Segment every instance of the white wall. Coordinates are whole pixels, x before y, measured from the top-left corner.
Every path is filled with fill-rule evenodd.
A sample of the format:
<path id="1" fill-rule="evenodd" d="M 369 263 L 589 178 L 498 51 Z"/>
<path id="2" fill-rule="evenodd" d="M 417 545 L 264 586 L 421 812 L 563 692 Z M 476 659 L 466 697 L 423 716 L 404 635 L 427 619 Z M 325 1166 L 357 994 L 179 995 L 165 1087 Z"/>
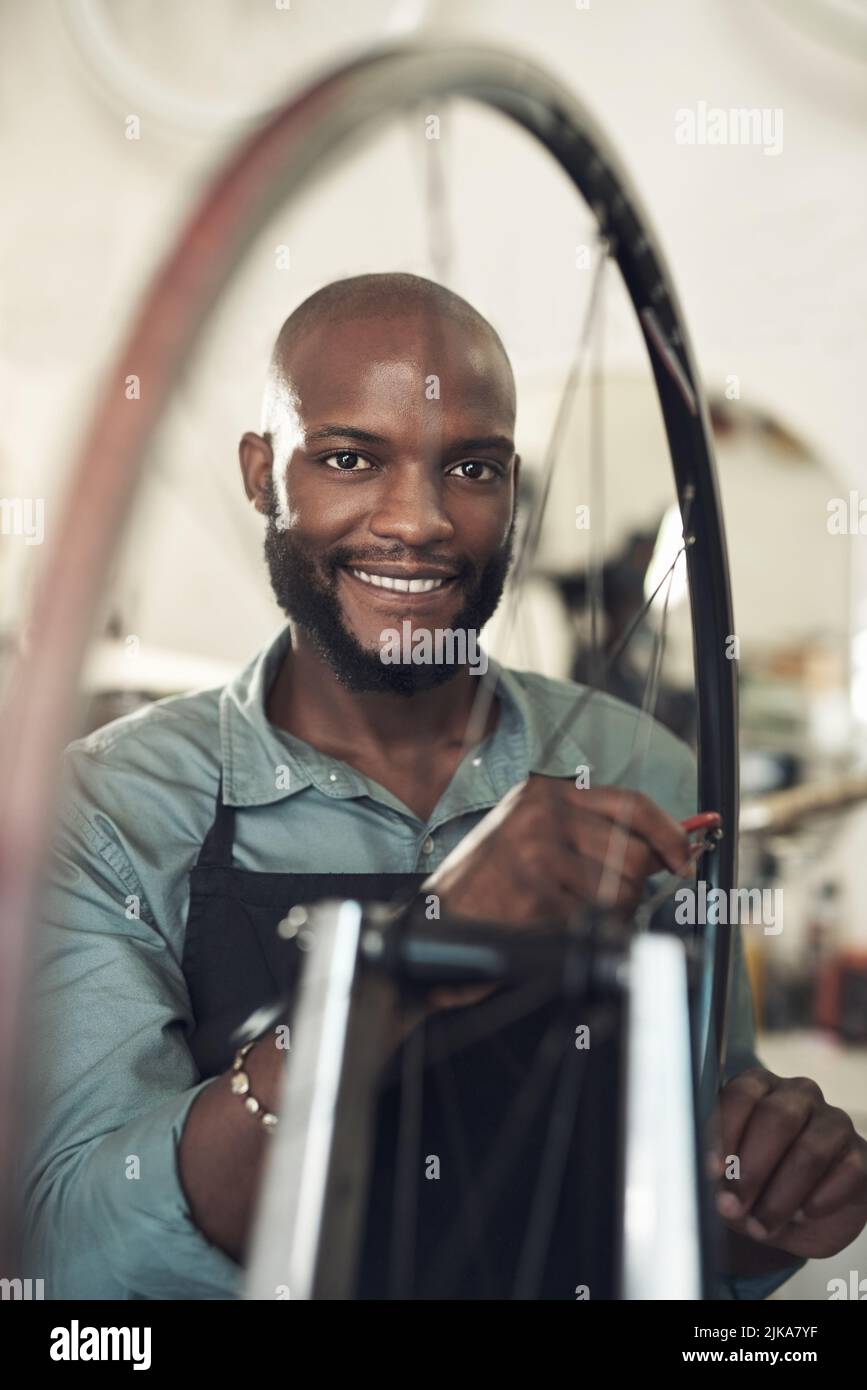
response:
<path id="1" fill-rule="evenodd" d="M 702 369 L 711 384 L 737 373 L 744 399 L 764 404 L 812 442 L 833 472 L 857 485 L 864 471 L 865 186 L 863 164 L 867 92 L 862 64 L 804 38 L 768 5 L 704 0 L 620 0 L 580 10 L 566 1 L 426 6 L 432 36 L 467 32 L 535 56 L 586 97 L 619 148 L 652 214 L 675 274 Z M 238 3 L 155 6 L 130 0 L 97 5 L 139 76 L 112 65 L 110 81 L 87 64 L 70 36 L 69 17 L 90 11 L 70 2 L 3 8 L 0 25 L 5 62 L 0 150 L 14 196 L 0 231 L 3 295 L 0 352 L 0 494 L 54 496 L 100 372 L 178 222 L 238 132 L 213 116 L 191 132 L 183 108 L 253 103 L 377 31 L 395 7 L 371 0 L 363 7 L 330 0 L 327 25 L 313 0 L 294 0 L 289 10 Z M 119 587 L 127 624 L 150 640 L 237 659 L 265 638 L 276 622 L 259 561 L 259 526 L 245 510 L 234 455 L 236 436 L 257 419 L 261 374 L 272 335 L 284 315 L 314 286 L 344 273 L 398 267 L 431 273 L 423 215 L 424 145 L 417 126 L 405 121 L 329 183 L 314 207 L 281 215 L 264 233 L 223 305 L 149 464 L 154 480 L 127 545 Z M 544 410 L 567 367 L 586 283 L 574 269 L 574 246 L 587 229 L 564 182 L 518 133 L 502 134 L 497 118 L 456 114 L 444 164 L 459 232 L 451 282 L 494 319 L 518 365 L 530 453 L 544 438 Z M 698 103 L 782 107 L 785 147 L 776 158 L 751 147 L 682 147 L 674 141 L 675 110 Z M 13 619 L 39 553 L 6 536 L 0 549 L 1 621 Z M 638 338 L 624 329 L 609 342 L 610 357 L 630 367 L 638 363 Z M 277 271 L 272 251 L 278 240 L 292 245 L 292 270 Z M 142 140 L 125 140 L 123 121 L 132 109 L 142 115 Z M 161 98 L 150 103 L 142 84 L 162 85 Z M 56 531 L 60 513 L 49 508 L 49 535 Z"/>

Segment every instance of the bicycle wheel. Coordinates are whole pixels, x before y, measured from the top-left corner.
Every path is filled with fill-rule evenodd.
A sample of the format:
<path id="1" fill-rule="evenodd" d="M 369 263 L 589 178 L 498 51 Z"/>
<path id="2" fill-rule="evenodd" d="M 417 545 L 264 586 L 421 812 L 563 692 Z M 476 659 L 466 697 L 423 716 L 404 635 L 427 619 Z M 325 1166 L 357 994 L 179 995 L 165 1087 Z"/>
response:
<path id="1" fill-rule="evenodd" d="M 31 627 L 41 635 L 11 683 L 3 734 L 7 779 L 0 835 L 5 970 L 0 974 L 3 1066 L 13 1066 L 19 980 L 25 937 L 52 805 L 54 758 L 69 727 L 75 679 L 98 596 L 131 504 L 146 445 L 222 290 L 257 232 L 274 209 L 296 198 L 394 112 L 428 95 L 466 98 L 495 110 L 527 131 L 562 169 L 595 215 L 604 258 L 616 262 L 646 344 L 669 446 L 681 512 L 692 610 L 697 695 L 700 805 L 720 812 L 728 834 L 702 862 L 708 887 L 727 889 L 734 883 L 737 782 L 735 666 L 726 656 L 726 641 L 733 629 L 724 537 L 703 398 L 683 319 L 657 240 L 619 162 L 593 119 L 571 92 L 522 57 L 480 49 L 406 45 L 377 51 L 331 72 L 289 103 L 240 148 L 215 182 L 159 273 L 112 370 L 73 470 L 56 548 L 50 553 L 34 603 Z M 704 1057 L 724 1051 L 729 962 L 727 934 L 702 927 L 707 965 L 704 987 L 708 1025 L 701 1043 Z M 118 386 L 132 373 L 149 382 L 136 411 L 130 411 Z M 0 1139 L 8 1150 L 9 1117 L 6 1113 Z M 528 546 L 538 539 L 538 524 L 532 523 Z"/>

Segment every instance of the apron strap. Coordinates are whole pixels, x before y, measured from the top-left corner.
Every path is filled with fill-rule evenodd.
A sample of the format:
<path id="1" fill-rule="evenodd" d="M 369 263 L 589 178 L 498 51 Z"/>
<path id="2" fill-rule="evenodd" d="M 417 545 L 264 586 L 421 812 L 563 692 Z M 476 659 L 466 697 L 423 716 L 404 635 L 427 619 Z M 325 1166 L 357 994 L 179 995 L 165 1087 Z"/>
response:
<path id="1" fill-rule="evenodd" d="M 216 798 L 215 818 L 201 847 L 195 866 L 214 867 L 232 867 L 235 823 L 235 807 L 223 804 L 223 778 L 221 769 Z"/>

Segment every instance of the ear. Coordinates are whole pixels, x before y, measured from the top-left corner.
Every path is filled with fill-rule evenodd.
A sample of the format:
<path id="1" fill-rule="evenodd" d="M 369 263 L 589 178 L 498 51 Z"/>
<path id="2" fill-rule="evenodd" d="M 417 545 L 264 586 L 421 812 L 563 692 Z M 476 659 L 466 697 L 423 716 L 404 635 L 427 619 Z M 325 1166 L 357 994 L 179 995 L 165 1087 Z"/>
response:
<path id="1" fill-rule="evenodd" d="M 273 467 L 273 453 L 269 436 L 249 431 L 244 434 L 239 444 L 239 458 L 245 491 L 248 499 L 252 501 L 258 511 L 265 514 L 267 510 L 267 490 Z"/>
<path id="2" fill-rule="evenodd" d="M 520 455 L 516 454 L 514 460 L 512 477 L 513 481 L 513 509 L 517 502 L 519 488 L 519 484 L 521 460 Z"/>

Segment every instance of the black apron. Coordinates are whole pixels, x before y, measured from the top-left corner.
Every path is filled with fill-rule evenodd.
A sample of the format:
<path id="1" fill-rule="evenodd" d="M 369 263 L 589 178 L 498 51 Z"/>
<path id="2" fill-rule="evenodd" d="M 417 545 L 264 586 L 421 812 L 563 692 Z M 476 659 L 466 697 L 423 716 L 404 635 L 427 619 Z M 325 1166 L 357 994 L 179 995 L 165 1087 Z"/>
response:
<path id="1" fill-rule="evenodd" d="M 391 1260 L 401 1104 L 399 1080 L 403 1048 L 384 1071 L 379 1095 L 370 1189 L 357 1282 L 358 1298 L 512 1298 L 525 1246 L 525 1233 L 535 1204 L 539 1159 L 547 1134 L 556 1077 L 535 1088 L 531 1068 L 543 1037 L 566 1058 L 574 1047 L 575 1027 L 589 1019 L 565 1017 L 560 1005 L 543 1007 L 471 1045 L 464 1044 L 446 1061 L 424 1066 L 417 1152 L 414 1156 L 416 1228 L 413 1234 L 414 1274 L 397 1289 Z M 232 1034 L 256 1011 L 292 989 L 302 958 L 293 940 L 281 939 L 275 928 L 292 907 L 330 898 L 389 903 L 410 898 L 428 874 L 310 874 L 253 872 L 233 867 L 235 808 L 223 803 L 221 776 L 213 822 L 190 875 L 190 899 L 182 963 L 195 1024 L 189 1043 L 203 1080 L 227 1070 L 236 1052 Z M 617 1177 L 615 1140 L 618 1073 L 617 1020 L 609 1018 L 607 1025 L 597 1029 L 584 1063 L 567 1158 L 555 1180 L 561 1188 L 547 1255 L 532 1287 L 534 1297 L 573 1300 L 587 1286 L 592 1298 L 613 1296 L 616 1267 L 614 1219 Z M 442 1051 L 456 1025 L 465 1031 L 467 1008 L 440 1014 L 426 1026 L 428 1040 Z M 531 1111 L 517 1141 L 505 1144 L 502 1129 L 522 1088 Z M 484 1201 L 465 1206 L 467 1189 L 488 1194 Z M 482 1025 L 493 1002 L 472 1007 Z M 593 1118 L 582 1126 L 581 1114 Z"/>

